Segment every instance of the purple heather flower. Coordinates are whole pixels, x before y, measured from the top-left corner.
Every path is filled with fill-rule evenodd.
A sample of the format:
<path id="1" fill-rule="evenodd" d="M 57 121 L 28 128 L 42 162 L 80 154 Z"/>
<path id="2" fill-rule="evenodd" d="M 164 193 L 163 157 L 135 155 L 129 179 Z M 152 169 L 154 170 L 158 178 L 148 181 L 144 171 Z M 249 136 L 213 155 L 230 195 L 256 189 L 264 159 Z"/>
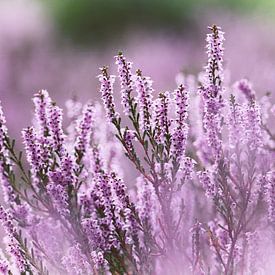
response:
<path id="1" fill-rule="evenodd" d="M 104 251 L 108 249 L 109 248 L 108 244 L 108 240 L 105 240 L 107 239 L 109 230 L 105 229 L 106 226 L 98 219 L 96 212 L 92 212 L 90 217 L 82 219 L 82 222 L 81 222 L 83 229 L 89 240 L 91 247 L 96 247 L 101 249 Z"/>
<path id="2" fill-rule="evenodd" d="M 259 255 L 259 236 L 257 232 L 256 231 L 254 232 L 246 232 L 245 237 L 246 237 L 247 245 L 247 264 L 248 268 L 247 272 L 252 273 L 250 274 L 255 274 L 257 271 Z"/>
<path id="3" fill-rule="evenodd" d="M 104 237 L 104 241 L 101 248 L 104 250 L 113 247 L 118 247 L 118 243 L 114 236 L 115 231 L 114 224 L 112 218 L 113 214 L 112 213 L 112 190 L 109 179 L 109 175 L 99 174 L 96 178 L 94 187 L 91 193 L 92 202 L 96 210 L 95 216 L 97 216 L 99 226 L 101 231 L 102 236 Z"/>
<path id="4" fill-rule="evenodd" d="M 198 176 L 200 183 L 205 191 L 206 196 L 210 198 L 214 198 L 217 193 L 217 192 L 215 184 L 211 178 L 209 174 L 209 171 L 203 171 L 198 173 Z"/>
<path id="5" fill-rule="evenodd" d="M 8 252 L 10 253 L 14 260 L 16 264 L 16 265 L 20 272 L 24 273 L 26 271 L 27 267 L 27 263 L 26 261 L 19 245 L 15 238 L 10 236 L 10 237 L 6 238 L 8 239 Z"/>
<path id="6" fill-rule="evenodd" d="M 52 151 L 51 141 L 46 137 L 45 136 L 41 136 L 37 138 L 37 142 L 36 144 L 37 148 L 37 152 L 40 162 L 40 169 L 44 169 L 45 174 L 46 172 L 48 167 L 52 164 L 53 160 L 51 157 Z"/>
<path id="7" fill-rule="evenodd" d="M 175 127 L 172 134 L 172 138 L 173 144 L 172 142 L 173 154 L 174 158 L 180 161 L 185 152 L 187 140 L 188 130 L 187 117 L 188 119 L 188 95 L 186 90 L 184 86 L 180 85 L 174 92 L 174 99 L 176 106 L 176 112 Z"/>
<path id="8" fill-rule="evenodd" d="M 47 91 L 45 90 L 41 90 L 36 94 L 34 95 L 33 100 L 35 107 L 35 116 L 38 123 L 39 128 L 39 132 L 40 136 L 47 135 L 48 133 L 49 114 L 49 110 L 51 107 L 52 101 Z"/>
<path id="9" fill-rule="evenodd" d="M 76 244 L 68 249 L 68 255 L 64 256 L 62 259 L 62 263 L 63 265 L 66 269 L 68 273 L 68 274 L 72 275 L 79 274 L 77 275 L 85 274 L 89 273 L 89 264 L 86 257 L 82 252 L 79 244 Z"/>
<path id="10" fill-rule="evenodd" d="M 189 157 L 186 157 L 182 159 L 180 165 L 180 170 L 179 170 L 181 178 L 185 182 L 192 179 L 193 178 L 194 166 L 196 163 L 193 159 Z"/>
<path id="11" fill-rule="evenodd" d="M 264 198 L 268 193 L 268 189 L 270 184 L 269 182 L 270 172 L 268 173 L 259 175 L 256 179 L 256 186 L 255 193 L 253 195 L 255 196 L 255 200 L 257 200 L 259 197 Z"/>
<path id="12" fill-rule="evenodd" d="M 199 90 L 203 98 L 204 105 L 203 120 L 203 125 L 204 133 L 206 136 L 208 145 L 211 151 L 212 158 L 216 161 L 222 157 L 222 151 L 221 128 L 221 109 L 222 105 L 219 99 L 217 102 L 217 98 L 213 98 L 208 94 L 212 91 L 208 88 L 201 87 Z"/>
<path id="13" fill-rule="evenodd" d="M 196 271 L 197 269 L 197 265 L 199 265 L 200 258 L 202 246 L 201 248 L 201 241 L 203 230 L 202 225 L 200 222 L 196 221 L 196 222 L 192 227 L 190 230 L 190 231 L 192 235 L 192 267 L 193 271 Z"/>
<path id="14" fill-rule="evenodd" d="M 270 109 L 270 113 L 274 116 L 272 117 L 275 117 L 275 105 L 274 103 Z"/>
<path id="15" fill-rule="evenodd" d="M 10 273 L 9 264 L 8 262 L 1 251 L 0 258 L 0 273 L 4 275 L 8 275 Z"/>
<path id="16" fill-rule="evenodd" d="M 164 143 L 165 138 L 165 134 L 169 133 L 169 129 L 171 122 L 168 117 L 168 110 L 170 101 L 170 97 L 169 92 L 165 92 L 160 94 L 158 99 L 155 100 L 154 105 L 154 121 L 156 133 L 155 139 L 160 143 Z"/>
<path id="17" fill-rule="evenodd" d="M 82 152 L 85 152 L 90 143 L 91 136 L 92 134 L 93 122 L 93 118 L 94 108 L 92 104 L 87 104 L 84 108 L 83 110 L 82 117 L 78 123 L 77 130 L 77 135 L 76 146 L 75 144 L 76 149 Z"/>
<path id="18" fill-rule="evenodd" d="M 263 143 L 263 136 L 261 122 L 261 114 L 259 105 L 254 101 L 252 101 L 243 106 L 244 110 L 243 112 L 244 112 L 243 124 L 245 136 L 245 140 L 251 149 L 258 149 L 262 147 Z"/>
<path id="19" fill-rule="evenodd" d="M 4 199 L 7 204 L 11 203 L 15 201 L 16 196 L 10 183 L 6 175 L 5 174 L 5 168 L 4 170 L 5 165 L 9 165 L 9 169 L 12 169 L 12 166 L 10 165 L 10 161 L 8 157 L 9 153 L 5 146 L 5 136 L 7 136 L 7 132 L 6 121 L 2 108 L 1 101 L 0 102 L 0 153 L 1 157 L 0 164 L 0 184 L 1 184 L 4 196 Z"/>
<path id="20" fill-rule="evenodd" d="M 157 227 L 156 222 L 157 222 L 156 217 L 157 203 L 157 199 L 154 188 L 153 187 L 151 183 L 147 181 L 144 177 L 140 176 L 137 180 L 136 186 L 137 188 L 137 208 L 139 215 L 140 219 L 143 223 L 147 224 L 152 227 L 156 228 Z"/>
<path id="21" fill-rule="evenodd" d="M 106 268 L 108 263 L 104 258 L 103 253 L 100 251 L 92 251 L 91 256 L 96 268 L 102 270 L 100 269 L 104 269 Z"/>
<path id="22" fill-rule="evenodd" d="M 115 136 L 114 133 L 115 128 L 110 126 L 103 115 L 104 111 L 102 107 L 99 103 L 95 104 L 94 121 L 92 140 L 92 147 L 98 147 L 97 150 L 100 151 L 101 159 L 101 164 L 105 171 L 114 171 L 120 174 L 118 175 L 123 175 L 122 168 L 120 164 L 120 157 L 124 154 L 122 148 L 121 144 Z M 85 160 L 87 164 L 93 159 L 89 156 L 93 154 L 89 152 L 86 154 Z M 92 164 L 88 167 L 91 167 L 95 164 Z"/>
<path id="23" fill-rule="evenodd" d="M 131 209 L 129 208 L 130 204 L 130 200 L 126 190 L 126 186 L 122 179 L 121 180 L 113 171 L 110 175 L 110 184 L 112 187 L 112 201 L 114 212 L 114 219 L 115 223 L 114 224 L 116 228 L 120 229 L 125 230 L 126 243 L 133 244 L 133 236 L 137 235 L 137 223 Z"/>
<path id="24" fill-rule="evenodd" d="M 103 172 L 103 168 L 104 166 L 102 157 L 99 150 L 98 146 L 94 145 L 91 149 L 91 153 L 88 159 L 92 161 L 90 166 L 91 166 L 92 173 L 96 176 L 96 175 L 101 173 Z"/>
<path id="25" fill-rule="evenodd" d="M 4 174 L 3 164 L 1 160 L 0 165 L 0 184 L 2 187 L 3 194 L 4 198 L 4 200 L 7 204 L 14 203 L 16 198 L 16 194 L 15 194 L 13 189 L 8 179 Z"/>
<path id="26" fill-rule="evenodd" d="M 151 112 L 152 102 L 152 94 L 154 90 L 153 91 L 152 85 L 152 81 L 150 77 L 146 77 L 142 76 L 141 70 L 137 70 L 135 80 L 135 85 L 138 97 L 138 103 L 140 111 L 140 116 L 141 130 L 144 131 L 148 131 L 150 127 Z"/>
<path id="27" fill-rule="evenodd" d="M 246 145 L 251 149 L 258 149 L 262 147 L 264 141 L 263 134 L 262 126 L 261 113 L 259 105 L 255 101 L 246 102 L 241 104 L 234 103 L 230 104 L 230 112 L 229 117 L 227 122 L 229 133 L 229 144 L 231 148 L 235 148 L 237 143 L 241 143 L 241 144 Z"/>
<path id="28" fill-rule="evenodd" d="M 131 152 L 134 151 L 133 141 L 136 139 L 135 132 L 126 128 L 124 131 L 124 140 L 127 150 Z"/>
<path id="29" fill-rule="evenodd" d="M 6 119 L 4 115 L 1 103 L 1 100 L 0 103 L 0 153 L 6 155 L 7 153 L 5 148 L 4 147 L 4 140 L 5 142 L 4 138 L 6 134 L 7 135 Z"/>
<path id="30" fill-rule="evenodd" d="M 107 69 L 107 67 L 102 67 L 104 68 L 101 68 L 102 73 L 98 77 L 101 85 L 100 89 L 101 95 L 102 93 L 102 98 L 106 113 L 107 119 L 111 122 L 115 119 L 117 119 L 118 115 L 116 111 L 115 112 L 115 107 L 113 95 L 113 87 L 115 79 L 115 75 L 109 75 Z"/>
<path id="31" fill-rule="evenodd" d="M 122 210 L 126 207 L 128 207 L 129 199 L 126 188 L 126 186 L 122 179 L 118 178 L 118 177 L 113 171 L 110 175 L 110 183 L 112 187 L 112 194 L 113 202 L 119 209 L 118 211 Z"/>
<path id="32" fill-rule="evenodd" d="M 230 104 L 230 111 L 227 122 L 229 137 L 229 147 L 233 149 L 237 148 L 236 147 L 236 144 L 242 142 L 241 138 L 243 134 L 243 131 L 245 131 L 243 128 L 243 117 L 242 106 L 234 103 Z"/>
<path id="33" fill-rule="evenodd" d="M 25 146 L 25 150 L 27 154 L 27 159 L 34 173 L 38 173 L 40 169 L 40 158 L 38 150 L 38 146 L 37 137 L 35 130 L 33 127 L 30 127 L 23 129 L 22 134 L 23 138 L 23 142 Z"/>
<path id="34" fill-rule="evenodd" d="M 208 63 L 206 67 L 206 71 L 210 85 L 219 86 L 220 86 L 222 81 L 223 81 L 223 66 L 222 68 L 224 50 L 223 46 L 224 36 L 224 32 L 222 32 L 220 27 L 213 25 L 214 26 L 208 28 L 211 30 L 211 34 L 207 34 L 206 43 L 207 41 L 207 47 Z"/>
<path id="35" fill-rule="evenodd" d="M 0 205 L 0 219 L 5 230 L 6 230 L 8 234 L 13 234 L 15 233 L 15 229 L 12 222 L 12 218 L 10 214 L 9 215 L 5 209 L 4 209 L 2 205 Z"/>
<path id="36" fill-rule="evenodd" d="M 66 216 L 69 214 L 69 210 L 68 195 L 66 189 L 66 187 L 61 184 L 57 182 L 54 182 L 55 177 L 51 178 L 50 177 L 50 182 L 51 183 L 47 184 L 47 192 L 49 195 L 57 212 L 64 216 Z"/>
<path id="37" fill-rule="evenodd" d="M 53 171 L 50 171 L 48 174 L 50 181 L 55 185 L 62 185 L 64 188 L 69 185 L 74 186 L 76 180 L 74 172 L 74 163 L 71 156 L 69 155 L 65 155 L 61 160 L 60 164 L 60 168 Z"/>
<path id="38" fill-rule="evenodd" d="M 222 85 L 223 77 L 223 70 L 222 66 L 223 58 L 223 39 L 224 41 L 223 33 L 220 28 L 214 25 L 210 29 L 213 33 L 207 35 L 207 45 L 208 63 L 206 67 L 207 79 L 206 83 L 199 88 L 199 92 L 202 98 L 204 106 L 203 115 L 203 124 L 204 132 L 208 142 L 208 144 L 211 149 L 211 154 L 214 161 L 218 161 L 222 156 L 221 126 L 222 117 L 221 114 L 221 110 L 223 106 L 223 102 L 222 95 L 223 89 Z"/>
<path id="39" fill-rule="evenodd" d="M 243 94 L 249 102 L 250 101 L 255 100 L 255 92 L 252 87 L 252 84 L 246 79 L 242 79 L 235 83 L 234 87 L 239 91 L 243 93 Z"/>
<path id="40" fill-rule="evenodd" d="M 118 67 L 118 72 L 120 80 L 121 88 L 121 92 L 122 104 L 124 108 L 125 115 L 129 115 L 130 111 L 130 108 L 131 94 L 133 90 L 133 76 L 131 70 L 132 66 L 132 62 L 128 62 L 121 52 L 116 56 L 115 57 L 116 63 Z"/>
<path id="41" fill-rule="evenodd" d="M 50 109 L 49 114 L 49 120 L 48 125 L 53 147 L 55 151 L 60 153 L 58 154 L 62 155 L 64 152 L 64 142 L 65 136 L 62 127 L 62 122 L 63 114 L 62 109 L 57 106 L 53 105 Z"/>
<path id="42" fill-rule="evenodd" d="M 274 171 L 270 171 L 266 176 L 267 182 L 267 198 L 266 198 L 268 206 L 268 218 L 270 222 L 274 223 L 275 221 L 275 173 Z"/>
<path id="43" fill-rule="evenodd" d="M 25 272 L 27 265 L 27 263 L 24 257 L 24 255 L 22 251 L 16 238 L 17 233 L 14 225 L 12 221 L 12 217 L 0 204 L 0 220 L 7 234 L 7 238 L 8 252 L 10 253 L 14 260 L 20 272 Z"/>
<path id="44" fill-rule="evenodd" d="M 61 168 L 60 172 L 62 173 L 62 185 L 66 185 L 64 186 L 70 185 L 74 185 L 75 181 L 74 167 L 74 163 L 71 156 L 69 155 L 65 156 L 61 159 L 60 170 Z"/>

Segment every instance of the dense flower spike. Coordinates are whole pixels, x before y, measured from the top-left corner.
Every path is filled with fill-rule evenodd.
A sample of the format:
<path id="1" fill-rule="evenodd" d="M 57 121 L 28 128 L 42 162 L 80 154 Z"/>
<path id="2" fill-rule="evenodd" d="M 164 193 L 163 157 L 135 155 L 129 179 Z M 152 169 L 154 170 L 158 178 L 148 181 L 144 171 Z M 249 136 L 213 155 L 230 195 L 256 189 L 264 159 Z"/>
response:
<path id="1" fill-rule="evenodd" d="M 15 202 L 16 196 L 15 192 L 14 192 L 12 187 L 8 179 L 4 174 L 5 174 L 3 166 L 3 163 L 0 167 L 0 183 L 2 187 L 4 199 L 5 202 L 9 204 Z"/>
<path id="2" fill-rule="evenodd" d="M 207 137 L 208 145 L 211 149 L 210 153 L 214 161 L 218 161 L 222 156 L 221 126 L 222 122 L 222 116 L 221 111 L 224 104 L 223 103 L 222 95 L 223 89 L 222 85 L 223 77 L 223 69 L 222 65 L 223 59 L 223 42 L 224 40 L 223 33 L 220 28 L 214 25 L 209 29 L 213 32 L 207 35 L 207 46 L 208 62 L 206 68 L 207 78 L 204 84 L 199 88 L 199 92 L 201 95 L 204 106 L 203 117 L 203 126 L 205 134 Z"/>
<path id="3" fill-rule="evenodd" d="M 60 214 L 65 216 L 68 215 L 69 210 L 68 209 L 68 196 L 66 192 L 65 187 L 60 184 L 56 183 L 57 182 L 53 182 L 47 185 L 47 191 L 49 195 L 52 200 L 53 204 L 56 209 Z"/>
<path id="4" fill-rule="evenodd" d="M 118 115 L 115 110 L 115 107 L 113 95 L 113 87 L 115 79 L 115 76 L 111 75 L 108 74 L 108 68 L 104 66 L 101 70 L 102 74 L 101 73 L 98 77 L 101 84 L 100 93 L 101 91 L 104 106 L 105 108 L 107 117 L 110 122 L 118 117 Z"/>
<path id="5" fill-rule="evenodd" d="M 234 84 L 236 85 L 235 86 L 239 91 L 243 93 L 247 100 L 250 101 L 255 100 L 255 92 L 252 87 L 252 85 L 247 79 L 243 79 Z"/>
<path id="6" fill-rule="evenodd" d="M 37 137 L 35 131 L 33 127 L 28 127 L 22 131 L 23 140 L 27 154 L 27 159 L 34 173 L 38 173 L 40 169 L 40 160 Z"/>
<path id="7" fill-rule="evenodd" d="M 0 220 L 8 236 L 7 242 L 8 246 L 8 251 L 11 255 L 15 261 L 16 265 L 20 272 L 24 272 L 27 270 L 28 266 L 22 250 L 22 247 L 21 249 L 19 243 L 17 240 L 17 233 L 12 221 L 12 216 L 8 213 L 5 210 L 1 205 L 0 207 Z"/>
<path id="8" fill-rule="evenodd" d="M 153 227 L 157 221 L 156 220 L 157 199 L 156 196 L 155 191 L 151 183 L 146 180 L 145 178 L 141 177 L 140 176 L 137 180 L 137 200 L 138 198 L 137 205 L 137 209 L 139 213 L 140 219 L 143 223 L 147 223 L 149 226 Z"/>
<path id="9" fill-rule="evenodd" d="M 5 172 L 5 167 L 9 167 L 9 170 L 12 170 L 12 167 L 8 158 L 8 151 L 5 147 L 5 144 L 7 141 L 8 134 L 6 125 L 6 121 L 5 117 L 3 113 L 1 102 L 0 103 L 0 183 L 2 187 L 5 202 L 9 204 L 9 203 L 13 203 L 15 200 L 16 196 L 10 183 Z"/>
<path id="10" fill-rule="evenodd" d="M 172 137 L 173 141 L 173 156 L 174 154 L 176 160 L 180 160 L 183 155 L 184 155 L 186 147 L 188 131 L 188 126 L 187 122 L 188 114 L 188 95 L 186 90 L 184 86 L 182 85 L 181 85 L 175 90 L 174 95 L 174 100 L 176 104 L 176 122 L 175 129 L 174 129 Z"/>
<path id="11" fill-rule="evenodd" d="M 53 146 L 54 150 L 59 151 L 60 151 L 61 154 L 63 154 L 64 148 L 64 137 L 65 139 L 64 133 L 62 128 L 62 124 L 63 112 L 58 106 L 52 105 L 49 112 L 49 130 L 53 144 Z"/>
<path id="12" fill-rule="evenodd" d="M 261 117 L 260 108 L 258 104 L 253 101 L 249 103 L 244 105 L 244 122 L 245 138 L 247 143 L 250 147 L 252 149 L 258 149 L 262 147 L 263 141 L 263 136 L 261 122 Z"/>
<path id="13" fill-rule="evenodd" d="M 115 56 L 116 63 L 118 67 L 118 72 L 120 80 L 121 86 L 122 91 L 121 89 L 122 106 L 123 104 L 125 114 L 128 115 L 130 112 L 130 107 L 132 99 L 132 95 L 131 94 L 133 90 L 133 77 L 131 71 L 132 66 L 132 62 L 128 62 L 121 52 L 119 52 L 117 56 Z"/>
<path id="14" fill-rule="evenodd" d="M 4 253 L 1 253 L 0 258 L 0 270 L 1 274 L 5 275 L 9 275 L 7 274 L 10 273 L 9 267 L 9 263 L 8 262 L 5 258 L 3 254 Z"/>
<path id="15" fill-rule="evenodd" d="M 138 97 L 138 102 L 140 110 L 140 114 L 141 126 L 142 131 L 148 131 L 150 127 L 151 112 L 150 112 L 152 105 L 152 94 L 154 90 L 153 91 L 152 84 L 152 80 L 148 77 L 144 77 L 142 74 L 141 70 L 137 70 L 136 75 L 135 81 L 135 85 Z"/>
<path id="16" fill-rule="evenodd" d="M 231 96 L 230 107 L 230 112 L 228 117 L 227 122 L 229 133 L 229 144 L 230 148 L 235 149 L 237 144 L 242 142 L 243 128 L 243 112 L 242 108 L 240 104 L 236 104 L 235 97 Z M 236 137 L 240 137 L 237 140 Z"/>
<path id="17" fill-rule="evenodd" d="M 0 152 L 3 153 L 4 153 L 5 149 L 4 147 L 5 135 L 7 135 L 6 120 L 5 116 L 4 115 L 1 103 L 0 101 Z"/>
<path id="18" fill-rule="evenodd" d="M 204 103 L 203 124 L 203 128 L 205 132 L 205 134 L 207 138 L 207 142 L 210 149 L 209 153 L 212 157 L 215 161 L 219 160 L 222 156 L 222 152 L 221 129 L 221 115 L 220 113 L 221 103 L 216 101 L 217 100 L 210 97 L 209 98 L 209 93 L 211 93 L 208 88 L 202 88 L 201 87 L 200 92 L 203 96 Z"/>
<path id="19" fill-rule="evenodd" d="M 268 212 L 268 217 L 270 221 L 270 222 L 274 223 L 275 221 L 275 171 L 272 171 L 271 173 L 270 171 L 266 177 L 267 181 L 267 194 Z"/>
<path id="20" fill-rule="evenodd" d="M 128 151 L 132 152 L 133 151 L 134 151 L 133 141 L 135 140 L 135 135 L 134 131 L 127 129 L 125 129 L 124 133 L 124 137 L 125 145 Z"/>
<path id="21" fill-rule="evenodd" d="M 92 132 L 93 122 L 93 112 L 94 114 L 93 105 L 91 104 L 87 104 L 84 108 L 82 115 L 82 119 L 79 122 L 77 128 L 77 134 L 78 134 L 75 148 L 81 152 L 85 152 L 90 143 L 91 136 Z"/>
<path id="22" fill-rule="evenodd" d="M 206 196 L 210 198 L 214 198 L 217 192 L 216 187 L 209 175 L 209 171 L 202 171 L 204 172 L 200 172 L 198 176 L 201 184 L 204 190 L 205 190 Z"/>
<path id="23" fill-rule="evenodd" d="M 39 128 L 40 133 L 43 137 L 43 135 L 48 135 L 49 112 L 52 102 L 47 91 L 46 90 L 42 90 L 40 91 L 34 95 L 33 100 L 35 107 L 35 117 L 37 121 Z"/>
<path id="24" fill-rule="evenodd" d="M 170 119 L 168 117 L 168 111 L 170 98 L 169 97 L 169 92 L 165 92 L 160 94 L 158 99 L 155 100 L 154 109 L 154 121 L 156 133 L 155 139 L 160 143 L 164 143 L 165 135 L 169 132 L 169 128 L 171 123 Z"/>
<path id="25" fill-rule="evenodd" d="M 75 245 L 71 247 L 70 247 L 68 251 L 68 255 L 63 257 L 62 260 L 62 264 L 65 266 L 68 273 L 69 274 L 79 274 L 79 275 L 87 273 L 89 269 L 89 264 L 86 259 L 85 255 L 83 255 L 79 246 L 80 245 Z"/>
<path id="26" fill-rule="evenodd" d="M 208 76 L 209 84 L 211 84 L 215 86 L 220 86 L 222 81 L 223 81 L 223 68 L 222 66 L 224 50 L 223 46 L 224 36 L 224 32 L 222 32 L 220 27 L 213 25 L 214 26 L 208 28 L 211 30 L 211 34 L 207 34 L 206 43 L 207 41 L 207 47 L 208 63 L 206 67 L 206 72 Z M 214 92 L 213 96 L 216 96 Z"/>
<path id="27" fill-rule="evenodd" d="M 213 26 L 207 38 L 207 48 L 208 62 L 205 73 L 195 76 L 181 74 L 177 79 L 179 86 L 173 93 L 161 93 L 153 100 L 152 80 L 142 75 L 140 70 L 133 76 L 131 72 L 132 64 L 120 53 L 115 57 L 121 88 L 122 105 L 125 116 L 120 117 L 115 108 L 113 92 L 115 76 L 109 75 L 106 67 L 101 69 L 100 88 L 107 118 L 102 115 L 102 105 L 89 103 L 85 105 L 74 100 L 68 102 L 69 127 L 63 132 L 63 112 L 51 99 L 46 91 L 42 90 L 34 96 L 35 110 L 34 125 L 26 128 L 22 131 L 26 154 L 15 152 L 19 145 L 9 138 L 4 115 L 0 104 L 0 183 L 3 189 L 5 209 L 0 205 L 0 220 L 7 235 L 4 239 L 7 255 L 0 254 L 0 273 L 44 275 L 59 274 L 190 274 L 239 274 L 270 273 L 270 263 L 274 262 L 274 243 L 269 241 L 274 238 L 275 207 L 274 134 L 268 127 L 273 109 L 267 95 L 258 101 L 250 83 L 246 80 L 240 80 L 234 87 L 223 81 L 223 33 L 219 27 Z M 124 153 L 132 166 L 122 159 Z M 25 168 L 25 154 L 29 164 Z M 245 96 L 238 96 L 241 91 Z"/>

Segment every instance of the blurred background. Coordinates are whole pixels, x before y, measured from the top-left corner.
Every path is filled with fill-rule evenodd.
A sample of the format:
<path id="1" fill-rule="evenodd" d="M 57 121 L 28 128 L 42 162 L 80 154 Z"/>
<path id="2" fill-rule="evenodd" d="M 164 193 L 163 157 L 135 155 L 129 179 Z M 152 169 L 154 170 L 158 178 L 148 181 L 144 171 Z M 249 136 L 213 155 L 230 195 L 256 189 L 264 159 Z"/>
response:
<path id="1" fill-rule="evenodd" d="M 135 68 L 141 68 L 145 74 L 153 77 L 156 91 L 163 91 L 175 88 L 175 77 L 179 71 L 196 74 L 201 71 L 206 61 L 205 50 L 205 36 L 208 31 L 207 26 L 214 23 L 222 26 L 226 34 L 225 64 L 232 83 L 238 79 L 246 77 L 252 81 L 257 92 L 260 96 L 275 89 L 275 0 L 123 0 L 50 0 L 46 1 L 24 0 L 0 0 L 0 97 L 7 118 L 11 136 L 19 136 L 22 128 L 31 123 L 32 107 L 31 96 L 40 89 L 47 89 L 60 106 L 64 107 L 65 100 L 75 95 L 82 103 L 88 99 L 99 100 L 97 76 L 99 72 L 98 68 L 106 64 L 113 64 L 113 57 L 120 50 L 135 63 Z M 114 65 L 111 70 L 115 71 Z"/>

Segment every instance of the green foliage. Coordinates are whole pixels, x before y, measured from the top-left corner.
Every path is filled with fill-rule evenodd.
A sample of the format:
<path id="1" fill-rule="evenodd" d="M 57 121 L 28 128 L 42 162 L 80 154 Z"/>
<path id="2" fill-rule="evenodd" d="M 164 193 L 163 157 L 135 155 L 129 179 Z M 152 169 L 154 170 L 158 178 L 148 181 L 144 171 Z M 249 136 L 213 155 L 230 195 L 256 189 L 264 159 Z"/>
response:
<path id="1" fill-rule="evenodd" d="M 192 25 L 192 32 L 196 26 L 196 21 L 200 18 L 200 14 L 207 10 L 221 12 L 221 10 L 230 10 L 234 12 L 251 15 L 251 12 L 260 11 L 265 14 L 275 14 L 275 0 L 264 0 L 262 1 L 254 0 L 159 0 L 65 0 L 59 1 L 53 0 L 46 1 L 46 3 L 60 33 L 65 36 L 68 40 L 79 45 L 92 45 L 105 44 L 107 40 L 121 40 L 128 31 L 139 29 L 148 31 L 153 30 L 161 30 L 171 32 L 189 31 Z"/>
<path id="2" fill-rule="evenodd" d="M 52 1 L 50 6 L 59 29 L 64 35 L 73 41 L 81 44 L 86 43 L 99 43 L 107 39 L 120 39 L 126 31 L 134 28 L 150 30 L 155 29 L 165 29 L 171 31 L 176 31 L 181 29 L 190 22 L 193 6 L 192 1 L 166 0 L 102 0 L 66 0 L 64 1 Z"/>

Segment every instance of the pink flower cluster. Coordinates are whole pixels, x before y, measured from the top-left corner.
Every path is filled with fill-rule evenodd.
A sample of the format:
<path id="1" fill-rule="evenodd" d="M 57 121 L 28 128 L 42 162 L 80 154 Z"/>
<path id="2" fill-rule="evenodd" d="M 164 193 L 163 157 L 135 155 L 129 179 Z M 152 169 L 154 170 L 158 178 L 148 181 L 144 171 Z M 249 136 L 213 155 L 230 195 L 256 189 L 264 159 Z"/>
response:
<path id="1" fill-rule="evenodd" d="M 34 95 L 35 115 L 33 125 L 22 130 L 24 153 L 17 152 L 15 142 L 9 136 L 1 105 L 0 112 L 0 181 L 4 196 L 3 206 L 0 205 L 0 219 L 7 236 L 5 243 L 8 256 L 0 254 L 0 271 L 4 274 L 221 274 L 229 275 L 238 274 L 272 273 L 272 267 L 263 263 L 274 261 L 274 244 L 269 240 L 275 237 L 275 173 L 274 166 L 275 138 L 267 123 L 274 106 L 267 98 L 259 100 L 249 81 L 243 79 L 231 86 L 223 82 L 224 33 L 214 24 L 207 36 L 207 64 L 203 73 L 198 76 L 180 77 L 189 80 L 187 85 L 181 84 L 172 91 L 161 92 L 156 98 L 152 80 L 142 74 L 141 69 L 132 74 L 133 64 L 121 53 L 115 56 L 123 115 L 116 109 L 115 76 L 109 74 L 108 67 L 103 67 L 99 76 L 100 90 L 106 117 L 103 117 L 99 103 L 83 105 L 79 102 L 69 101 L 69 125 L 65 128 L 63 110 L 54 103 L 47 91 L 43 90 Z M 194 126 L 194 116 L 198 122 Z"/>

